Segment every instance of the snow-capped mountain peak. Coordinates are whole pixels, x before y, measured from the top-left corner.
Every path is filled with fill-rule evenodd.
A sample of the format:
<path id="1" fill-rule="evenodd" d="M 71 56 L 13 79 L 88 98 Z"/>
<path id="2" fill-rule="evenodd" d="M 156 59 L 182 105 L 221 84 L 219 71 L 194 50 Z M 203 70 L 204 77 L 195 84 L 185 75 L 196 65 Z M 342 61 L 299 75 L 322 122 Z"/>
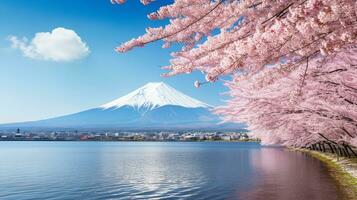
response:
<path id="1" fill-rule="evenodd" d="M 197 108 L 201 107 L 206 108 L 211 106 L 200 101 L 190 97 L 180 92 L 166 84 L 162 82 L 150 82 L 143 86 L 126 95 L 99 107 L 105 109 L 110 109 L 108 108 L 114 109 L 119 108 L 123 106 L 131 106 L 137 108 L 144 108 L 150 110 L 163 106 L 168 105 L 175 105 L 184 107 L 189 108 Z"/>
<path id="2" fill-rule="evenodd" d="M 107 130 L 111 129 L 132 131 L 131 130 L 199 130 L 222 130 L 242 127 L 242 125 L 221 124 L 219 117 L 210 111 L 211 106 L 190 97 L 182 93 L 163 83 L 149 83 L 144 86 L 120 98 L 96 108 L 94 108 L 71 114 L 37 121 L 8 124 L 0 124 L 0 128 L 17 128 L 21 127 L 32 128 L 43 130 L 47 128 L 52 129 L 64 128 L 85 129 L 91 128 Z"/>

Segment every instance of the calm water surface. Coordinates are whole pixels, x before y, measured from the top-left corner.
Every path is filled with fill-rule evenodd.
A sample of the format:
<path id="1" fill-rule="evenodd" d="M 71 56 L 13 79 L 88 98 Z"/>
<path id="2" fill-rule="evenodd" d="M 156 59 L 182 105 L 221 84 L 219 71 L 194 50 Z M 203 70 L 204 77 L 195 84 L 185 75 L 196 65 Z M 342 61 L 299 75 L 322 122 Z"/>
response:
<path id="1" fill-rule="evenodd" d="M 316 199 L 327 200 L 336 200 L 343 199 L 338 188 L 323 164 L 317 160 L 298 152 L 293 152 L 280 148 L 267 148 L 255 143 L 214 143 L 209 142 L 185 143 L 173 142 L 169 143 L 161 142 L 0 142 L 0 199 L 37 199 L 135 199 L 230 199 L 253 200 L 312 200 Z"/>

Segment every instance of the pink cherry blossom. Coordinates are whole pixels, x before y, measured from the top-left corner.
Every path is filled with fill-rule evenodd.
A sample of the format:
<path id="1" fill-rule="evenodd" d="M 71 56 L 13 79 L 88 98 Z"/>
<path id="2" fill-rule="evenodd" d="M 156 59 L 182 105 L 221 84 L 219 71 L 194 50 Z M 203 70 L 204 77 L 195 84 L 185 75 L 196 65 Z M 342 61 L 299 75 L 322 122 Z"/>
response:
<path id="1" fill-rule="evenodd" d="M 225 84 L 230 88 L 231 100 L 224 106 L 215 110 L 228 121 L 246 121 L 253 134 L 261 138 L 264 144 L 282 144 L 294 146 L 304 146 L 328 139 L 332 141 L 345 143 L 356 146 L 357 108 L 357 74 L 356 70 L 357 26 L 357 0 L 351 0 L 247 0 L 243 1 L 223 0 L 176 0 L 171 4 L 163 6 L 155 12 L 147 14 L 150 20 L 168 20 L 168 24 L 162 27 L 147 28 L 145 34 L 121 44 L 116 50 L 120 52 L 125 52 L 152 42 L 162 41 L 164 49 L 175 43 L 182 45 L 182 50 L 173 53 L 169 66 L 162 67 L 167 71 L 164 76 L 190 73 L 195 70 L 203 72 L 207 82 L 216 82 L 220 77 L 230 75 L 233 79 Z M 111 0 L 115 3 L 123 3 L 125 0 Z M 141 0 L 146 6 L 151 0 Z M 197 81 L 194 85 L 199 86 L 203 84 Z"/>

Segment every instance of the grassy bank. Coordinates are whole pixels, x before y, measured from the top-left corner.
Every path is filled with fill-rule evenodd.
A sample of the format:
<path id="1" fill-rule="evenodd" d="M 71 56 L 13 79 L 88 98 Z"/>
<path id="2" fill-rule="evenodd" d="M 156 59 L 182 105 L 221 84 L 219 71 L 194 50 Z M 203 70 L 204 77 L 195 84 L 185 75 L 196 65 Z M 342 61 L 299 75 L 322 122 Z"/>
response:
<path id="1" fill-rule="evenodd" d="M 332 177 L 334 178 L 341 188 L 341 191 L 343 191 L 348 199 L 357 199 L 357 158 L 338 157 L 334 154 L 308 150 L 306 149 L 293 149 L 295 150 L 303 152 L 308 154 L 321 161 L 326 164 Z"/>

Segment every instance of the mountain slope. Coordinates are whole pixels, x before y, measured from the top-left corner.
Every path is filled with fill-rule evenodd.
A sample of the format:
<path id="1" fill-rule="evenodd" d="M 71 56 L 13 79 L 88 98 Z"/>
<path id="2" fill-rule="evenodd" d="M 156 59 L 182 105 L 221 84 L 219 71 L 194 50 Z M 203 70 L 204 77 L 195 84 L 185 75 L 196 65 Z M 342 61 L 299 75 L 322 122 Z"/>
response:
<path id="1" fill-rule="evenodd" d="M 182 93 L 167 85 L 162 82 L 157 83 L 153 82 L 147 84 L 140 88 L 128 94 L 113 101 L 99 107 L 106 109 L 113 108 L 119 108 L 125 105 L 131 106 L 137 108 L 146 108 L 150 110 L 161 106 L 170 105 L 175 105 L 189 108 L 206 107 L 210 107 L 209 105 L 192 98 Z"/>
<path id="2" fill-rule="evenodd" d="M 231 127 L 241 127 L 238 125 L 234 126 L 230 125 L 218 125 L 220 120 L 216 115 L 212 114 L 210 110 L 212 107 L 198 100 L 192 98 L 163 83 L 149 83 L 144 86 L 128 94 L 113 101 L 96 108 L 91 109 L 77 113 L 49 119 L 30 122 L 26 122 L 0 125 L 0 127 L 25 127 L 48 128 L 107 128 L 136 129 L 165 129 L 172 128 L 195 129 L 215 129 Z"/>

